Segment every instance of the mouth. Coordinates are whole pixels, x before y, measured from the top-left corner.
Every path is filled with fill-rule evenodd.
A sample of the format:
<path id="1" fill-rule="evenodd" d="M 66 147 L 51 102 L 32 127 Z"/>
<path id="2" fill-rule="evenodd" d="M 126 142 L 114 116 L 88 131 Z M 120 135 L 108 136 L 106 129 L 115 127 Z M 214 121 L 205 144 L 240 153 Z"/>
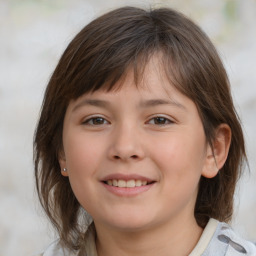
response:
<path id="1" fill-rule="evenodd" d="M 117 196 L 124 197 L 133 197 L 144 193 L 154 187 L 157 182 L 157 181 L 147 177 L 136 174 L 127 174 L 115 173 L 104 177 L 101 181 L 106 190 Z"/>
<path id="2" fill-rule="evenodd" d="M 155 183 L 155 181 L 151 181 L 136 179 L 125 180 L 121 179 L 109 179 L 102 182 L 105 183 L 105 184 L 113 187 L 126 188 L 132 188 L 145 186 L 150 185 L 154 183 Z"/>

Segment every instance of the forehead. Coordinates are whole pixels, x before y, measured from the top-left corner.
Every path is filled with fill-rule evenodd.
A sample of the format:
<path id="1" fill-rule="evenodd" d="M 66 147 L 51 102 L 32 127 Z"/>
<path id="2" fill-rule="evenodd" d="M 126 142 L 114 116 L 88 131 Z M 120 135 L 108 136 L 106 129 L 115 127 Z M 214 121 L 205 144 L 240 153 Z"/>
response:
<path id="1" fill-rule="evenodd" d="M 113 82 L 116 80 L 111 80 L 102 84 L 96 88 L 92 87 L 84 90 L 80 85 L 81 91 L 76 97 L 72 97 L 67 106 L 78 104 L 85 99 L 104 99 L 108 98 L 109 101 L 116 101 L 117 97 L 125 96 L 125 102 L 130 96 L 130 100 L 135 104 L 139 104 L 132 99 L 137 99 L 137 101 L 153 100 L 155 102 L 166 101 L 170 101 L 178 106 L 185 105 L 180 102 L 186 102 L 185 106 L 189 101 L 189 105 L 194 105 L 193 100 L 186 96 L 186 90 L 183 90 L 184 87 L 177 74 L 172 73 L 178 71 L 172 68 L 173 64 L 168 56 L 164 56 L 163 52 L 155 52 L 145 57 L 141 56 L 135 64 L 134 63 L 130 64 L 116 82 Z"/>
<path id="2" fill-rule="evenodd" d="M 177 107 L 181 109 L 186 110 L 190 107 L 194 108 L 194 104 L 193 101 L 179 91 L 168 78 L 163 70 L 161 61 L 157 58 L 151 58 L 151 59 L 144 68 L 139 77 L 136 79 L 133 68 L 128 69 L 125 75 L 110 89 L 106 87 L 84 94 L 76 100 L 71 102 L 71 108 L 77 109 L 81 106 L 88 105 L 92 105 L 104 108 L 114 104 L 116 102 L 123 105 L 136 105 L 136 107 L 149 107 L 163 105 L 168 105 Z"/>
<path id="3" fill-rule="evenodd" d="M 138 93 L 142 92 L 153 93 L 161 93 L 168 94 L 174 91 L 179 91 L 174 84 L 172 74 L 168 73 L 168 72 L 161 53 L 156 53 L 146 60 L 139 60 L 137 65 L 131 65 L 127 68 L 118 81 L 113 84 L 107 83 L 103 84 L 102 87 L 97 90 L 90 92 L 93 93 L 97 91 L 115 92 L 128 90 L 130 87 L 134 87 L 137 89 Z"/>

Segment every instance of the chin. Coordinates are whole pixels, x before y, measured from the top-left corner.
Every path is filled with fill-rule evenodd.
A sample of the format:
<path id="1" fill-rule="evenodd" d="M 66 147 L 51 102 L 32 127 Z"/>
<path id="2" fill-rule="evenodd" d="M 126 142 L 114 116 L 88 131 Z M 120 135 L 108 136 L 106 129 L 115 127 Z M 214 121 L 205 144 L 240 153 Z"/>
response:
<path id="1" fill-rule="evenodd" d="M 125 214 L 119 214 L 119 215 L 114 218 L 115 219 L 111 218 L 112 219 L 108 221 L 108 225 L 112 226 L 112 228 L 114 228 L 124 232 L 133 232 L 146 230 L 148 227 L 153 225 L 153 220 L 149 218 L 145 218 L 146 216 L 142 214 L 137 215 L 133 214 L 129 215 Z"/>

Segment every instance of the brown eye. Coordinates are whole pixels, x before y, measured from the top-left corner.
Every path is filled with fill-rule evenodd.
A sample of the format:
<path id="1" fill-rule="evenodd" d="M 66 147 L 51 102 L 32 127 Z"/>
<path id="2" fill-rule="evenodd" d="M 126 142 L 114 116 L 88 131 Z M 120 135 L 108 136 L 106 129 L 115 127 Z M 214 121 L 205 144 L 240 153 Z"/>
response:
<path id="1" fill-rule="evenodd" d="M 84 121 L 83 124 L 94 125 L 99 125 L 108 124 L 108 121 L 105 119 L 101 117 L 92 117 L 94 118 L 90 118 Z"/>
<path id="2" fill-rule="evenodd" d="M 98 117 L 97 118 L 93 118 L 92 121 L 94 125 L 104 124 L 104 120 L 105 122 L 104 118 Z"/>
<path id="3" fill-rule="evenodd" d="M 152 118 L 149 122 L 149 124 L 160 125 L 164 125 L 173 123 L 172 121 L 164 117 L 156 117 Z"/>
<path id="4" fill-rule="evenodd" d="M 154 118 L 155 125 L 156 124 L 165 124 L 167 120 L 166 118 L 161 117 L 158 117 Z"/>

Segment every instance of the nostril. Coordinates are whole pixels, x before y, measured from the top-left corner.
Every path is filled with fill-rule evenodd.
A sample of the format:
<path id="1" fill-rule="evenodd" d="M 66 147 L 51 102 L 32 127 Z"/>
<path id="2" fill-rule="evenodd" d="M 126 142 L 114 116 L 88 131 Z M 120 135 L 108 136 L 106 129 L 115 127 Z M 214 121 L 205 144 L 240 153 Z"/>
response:
<path id="1" fill-rule="evenodd" d="M 120 155 L 116 154 L 118 155 L 114 155 L 113 154 L 112 159 L 119 160 L 123 159 L 121 160 L 127 160 L 132 159 L 136 160 L 140 157 L 137 155 Z"/>

